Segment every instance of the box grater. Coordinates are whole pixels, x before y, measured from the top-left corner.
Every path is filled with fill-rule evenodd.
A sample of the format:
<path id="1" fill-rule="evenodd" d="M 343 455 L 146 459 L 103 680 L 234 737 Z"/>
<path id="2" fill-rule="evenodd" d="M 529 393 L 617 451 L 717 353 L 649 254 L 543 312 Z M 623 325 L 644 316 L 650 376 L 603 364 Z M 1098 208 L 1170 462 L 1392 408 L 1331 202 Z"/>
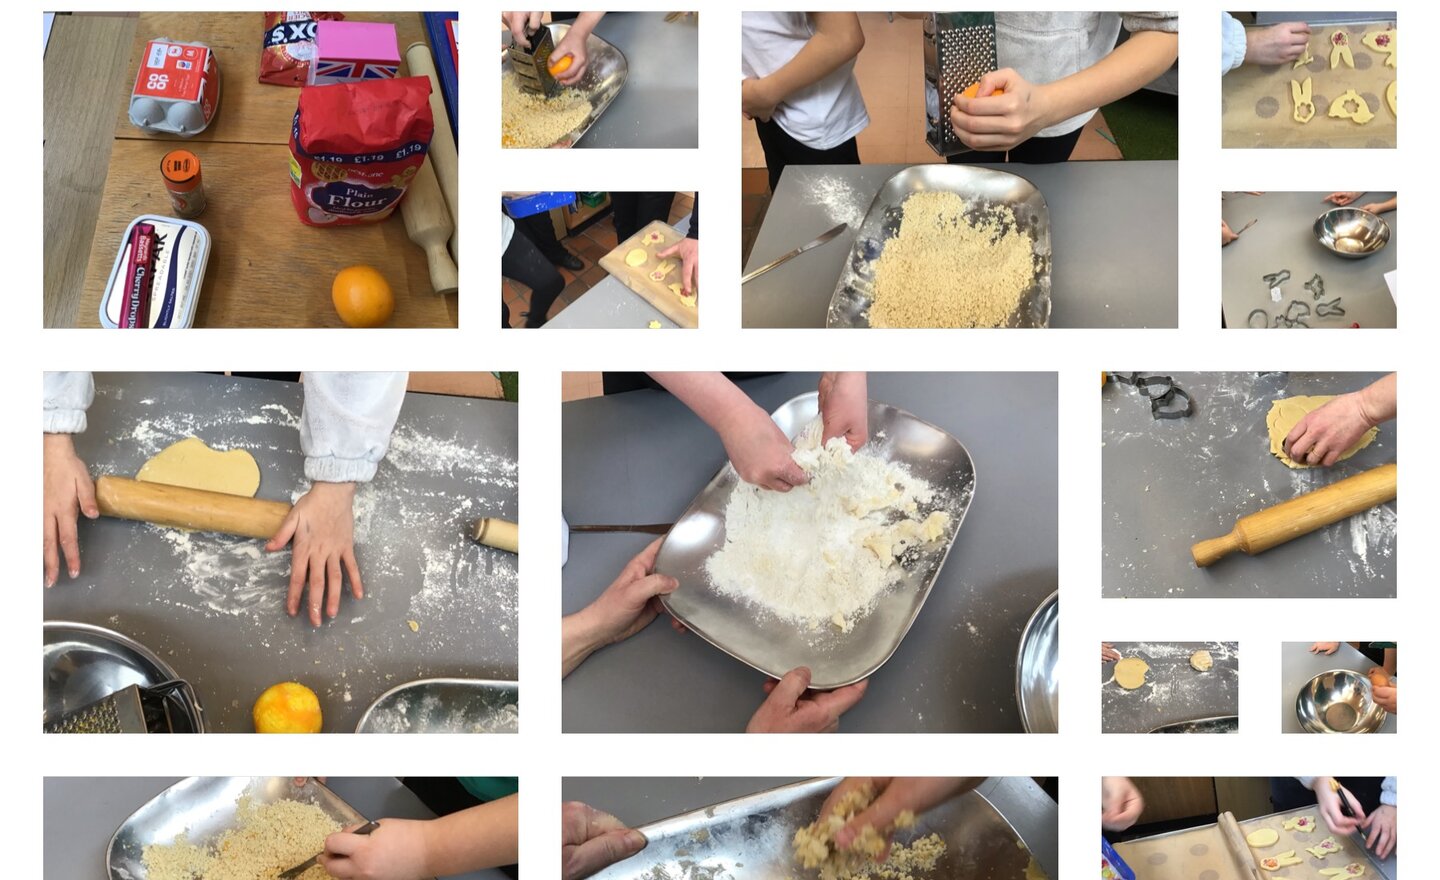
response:
<path id="1" fill-rule="evenodd" d="M 148 688 L 132 685 L 93 702 L 53 721 L 45 721 L 44 728 L 45 733 L 172 733 L 175 727 L 171 712 L 171 697 L 184 698 L 191 693 L 188 683 L 181 680 L 171 680 Z"/>
<path id="2" fill-rule="evenodd" d="M 549 60 L 554 49 L 554 38 L 549 28 L 542 25 L 536 32 L 526 34 L 531 47 L 527 52 L 518 43 L 511 46 L 510 55 L 515 73 L 520 77 L 520 85 L 524 90 L 541 95 L 547 98 L 554 96 L 561 86 L 549 70 Z"/>
<path id="3" fill-rule="evenodd" d="M 993 12 L 926 13 L 923 29 L 926 102 L 926 141 L 942 158 L 971 150 L 960 141 L 951 127 L 949 111 L 953 96 L 981 79 L 984 75 L 997 69 L 995 17 Z"/>

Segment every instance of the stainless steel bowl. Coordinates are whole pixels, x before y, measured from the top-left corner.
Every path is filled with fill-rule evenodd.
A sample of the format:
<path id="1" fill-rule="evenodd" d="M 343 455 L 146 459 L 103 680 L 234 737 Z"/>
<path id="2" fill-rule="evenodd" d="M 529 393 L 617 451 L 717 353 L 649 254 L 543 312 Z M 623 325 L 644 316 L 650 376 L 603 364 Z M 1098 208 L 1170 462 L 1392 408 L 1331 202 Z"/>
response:
<path id="1" fill-rule="evenodd" d="M 1296 699 L 1296 711 L 1299 722 L 1308 733 L 1371 733 L 1379 729 L 1387 717 L 1387 712 L 1374 702 L 1371 686 L 1367 676 L 1350 670 L 1338 669 L 1324 672 L 1311 679 L 1301 690 Z"/>
<path id="2" fill-rule="evenodd" d="M 180 678 L 175 670 L 142 644 L 118 632 L 86 623 L 51 621 L 43 625 L 43 719 L 58 718 L 132 685 L 147 687 Z M 177 732 L 203 733 L 207 728 L 204 711 L 197 696 L 194 700 L 182 699 L 184 713 L 176 718 Z"/>
<path id="3" fill-rule="evenodd" d="M 1360 259 L 1378 252 L 1387 245 L 1391 237 L 1391 231 L 1387 223 L 1379 216 L 1353 207 L 1337 207 L 1323 213 L 1314 221 L 1313 230 L 1318 242 L 1329 251 L 1347 259 Z"/>
<path id="4" fill-rule="evenodd" d="M 518 684 L 514 682 L 448 678 L 436 678 L 409 682 L 393 688 L 380 696 L 363 714 L 356 727 L 356 733 L 518 733 Z"/>
<path id="5" fill-rule="evenodd" d="M 1058 733 L 1058 706 L 1059 692 L 1058 669 L 1058 589 L 1045 599 L 1031 616 L 1022 632 L 1016 663 L 1016 698 L 1025 732 L 1030 733 Z"/>

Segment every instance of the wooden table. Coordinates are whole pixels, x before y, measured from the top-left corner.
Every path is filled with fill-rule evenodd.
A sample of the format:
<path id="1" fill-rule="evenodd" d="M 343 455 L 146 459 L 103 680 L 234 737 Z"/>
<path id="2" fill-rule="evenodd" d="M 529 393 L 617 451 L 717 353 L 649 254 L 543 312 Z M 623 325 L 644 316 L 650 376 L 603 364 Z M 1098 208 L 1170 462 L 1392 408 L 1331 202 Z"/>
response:
<path id="1" fill-rule="evenodd" d="M 147 213 L 168 214 L 171 208 L 158 171 L 163 154 L 183 144 L 200 156 L 209 206 L 199 220 L 212 235 L 212 250 L 195 321 L 196 326 L 225 327 L 342 326 L 330 300 L 330 283 L 336 271 L 359 262 L 375 266 L 395 289 L 396 307 L 390 327 L 458 327 L 458 297 L 433 294 L 423 251 L 408 240 L 399 211 L 383 222 L 362 227 L 320 228 L 302 225 L 290 203 L 288 140 L 299 89 L 258 83 L 262 20 L 259 12 L 235 13 L 141 13 L 125 74 L 113 83 L 114 133 L 109 169 L 99 207 L 76 323 L 86 327 L 97 326 L 100 300 L 125 227 L 136 216 Z M 189 139 L 145 133 L 128 122 L 127 109 L 134 75 L 147 41 L 160 37 L 205 43 L 215 51 L 223 82 L 218 113 L 207 130 Z M 358 13 L 346 17 L 396 23 L 400 50 L 425 37 L 419 13 Z"/>

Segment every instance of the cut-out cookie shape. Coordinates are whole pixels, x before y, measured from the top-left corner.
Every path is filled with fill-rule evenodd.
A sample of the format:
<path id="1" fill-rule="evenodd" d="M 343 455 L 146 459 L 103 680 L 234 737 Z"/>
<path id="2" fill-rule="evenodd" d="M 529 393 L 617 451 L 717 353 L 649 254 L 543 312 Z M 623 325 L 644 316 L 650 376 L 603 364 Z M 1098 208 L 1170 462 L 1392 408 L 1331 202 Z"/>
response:
<path id="1" fill-rule="evenodd" d="M 1263 848 L 1271 846 L 1278 842 L 1279 834 L 1274 828 L 1262 828 L 1254 831 L 1246 836 L 1246 841 L 1248 845 L 1254 848 Z"/>
<path id="2" fill-rule="evenodd" d="M 1269 871 L 1275 871 L 1285 867 L 1303 863 L 1303 859 L 1296 857 L 1295 851 L 1292 850 L 1280 853 L 1275 856 L 1261 858 L 1258 865 L 1263 869 Z"/>
<path id="3" fill-rule="evenodd" d="M 1307 65 L 1315 59 L 1307 42 L 1302 55 L 1292 64 L 1292 69 L 1298 69 L 1303 66 Z"/>
<path id="4" fill-rule="evenodd" d="M 1391 81 L 1386 90 L 1385 95 L 1385 99 L 1393 114 L 1398 117 L 1398 112 L 1396 108 L 1396 81 Z"/>
<path id="5" fill-rule="evenodd" d="M 1372 120 L 1374 116 L 1366 101 L 1352 88 L 1343 93 L 1332 102 L 1327 115 L 1333 118 L 1346 118 L 1357 124 L 1363 125 Z M 1354 109 L 1350 108 L 1353 103 Z"/>
<path id="6" fill-rule="evenodd" d="M 694 292 L 688 295 L 684 293 L 682 284 L 678 282 L 667 284 L 668 289 L 679 299 L 681 303 L 687 307 L 692 309 L 696 308 L 696 302 L 697 298 Z"/>
<path id="7" fill-rule="evenodd" d="M 1335 30 L 1331 37 L 1332 50 L 1330 58 L 1330 66 L 1332 70 L 1343 64 L 1351 69 L 1355 66 L 1352 52 L 1347 34 L 1340 30 Z"/>
<path id="8" fill-rule="evenodd" d="M 1307 77 L 1303 82 L 1292 80 L 1291 87 L 1293 110 L 1292 116 L 1297 123 L 1306 124 L 1314 118 L 1316 110 L 1313 100 L 1312 83 L 1312 78 Z"/>
<path id="9" fill-rule="evenodd" d="M 1385 66 L 1396 69 L 1397 45 L 1396 31 L 1392 30 L 1367 32 L 1361 40 L 1366 46 L 1377 52 L 1386 54 Z"/>
<path id="10" fill-rule="evenodd" d="M 1300 832 L 1309 832 L 1315 830 L 1315 818 L 1312 816 L 1300 816 L 1293 819 L 1287 820 L 1282 823 L 1282 829 Z"/>
<path id="11" fill-rule="evenodd" d="M 664 240 L 663 234 L 656 230 L 652 230 L 643 237 L 642 242 L 647 245 L 651 245 L 659 243 Z"/>
<path id="12" fill-rule="evenodd" d="M 1317 859 L 1324 859 L 1327 855 L 1340 851 L 1340 846 L 1333 837 L 1326 837 L 1315 846 L 1307 848 L 1307 852 Z"/>
<path id="13" fill-rule="evenodd" d="M 676 267 L 676 263 L 671 260 L 663 260 L 648 276 L 655 281 L 661 281 Z"/>
<path id="14" fill-rule="evenodd" d="M 626 254 L 625 263 L 631 267 L 638 267 L 644 265 L 648 259 L 648 252 L 643 248 L 633 248 Z"/>
<path id="15" fill-rule="evenodd" d="M 1352 863 L 1342 868 L 1334 868 L 1322 869 L 1318 872 L 1323 876 L 1342 877 L 1357 877 L 1365 874 L 1365 867 L 1358 863 Z"/>

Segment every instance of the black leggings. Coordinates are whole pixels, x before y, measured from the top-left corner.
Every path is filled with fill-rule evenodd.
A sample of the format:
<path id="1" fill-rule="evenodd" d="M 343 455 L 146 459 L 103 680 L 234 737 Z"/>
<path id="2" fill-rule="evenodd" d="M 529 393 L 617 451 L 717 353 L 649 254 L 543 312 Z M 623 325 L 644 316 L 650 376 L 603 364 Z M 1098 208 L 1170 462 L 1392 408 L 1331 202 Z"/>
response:
<path id="1" fill-rule="evenodd" d="M 956 164 L 999 163 L 1051 164 L 1068 161 L 1082 133 L 1084 125 L 1070 133 L 1049 137 L 1033 137 L 1007 151 L 974 151 L 947 157 L 947 163 Z"/>
<path id="2" fill-rule="evenodd" d="M 623 242 L 654 220 L 667 221 L 674 201 L 675 192 L 629 192 L 611 192 L 613 222 L 619 242 Z"/>
<path id="3" fill-rule="evenodd" d="M 564 279 L 558 271 L 517 225 L 508 246 L 502 256 L 502 276 L 528 286 L 531 290 L 529 309 L 525 317 L 524 328 L 538 328 L 545 323 L 548 312 L 564 287 Z M 502 293 L 502 328 L 510 328 L 510 313 Z"/>
<path id="4" fill-rule="evenodd" d="M 860 164 L 857 141 L 853 137 L 841 144 L 829 149 L 821 150 L 807 146 L 789 135 L 774 120 L 763 122 L 757 119 L 754 123 L 764 151 L 771 192 L 775 191 L 782 173 L 788 164 L 803 165 L 843 164 L 850 165 Z"/>

